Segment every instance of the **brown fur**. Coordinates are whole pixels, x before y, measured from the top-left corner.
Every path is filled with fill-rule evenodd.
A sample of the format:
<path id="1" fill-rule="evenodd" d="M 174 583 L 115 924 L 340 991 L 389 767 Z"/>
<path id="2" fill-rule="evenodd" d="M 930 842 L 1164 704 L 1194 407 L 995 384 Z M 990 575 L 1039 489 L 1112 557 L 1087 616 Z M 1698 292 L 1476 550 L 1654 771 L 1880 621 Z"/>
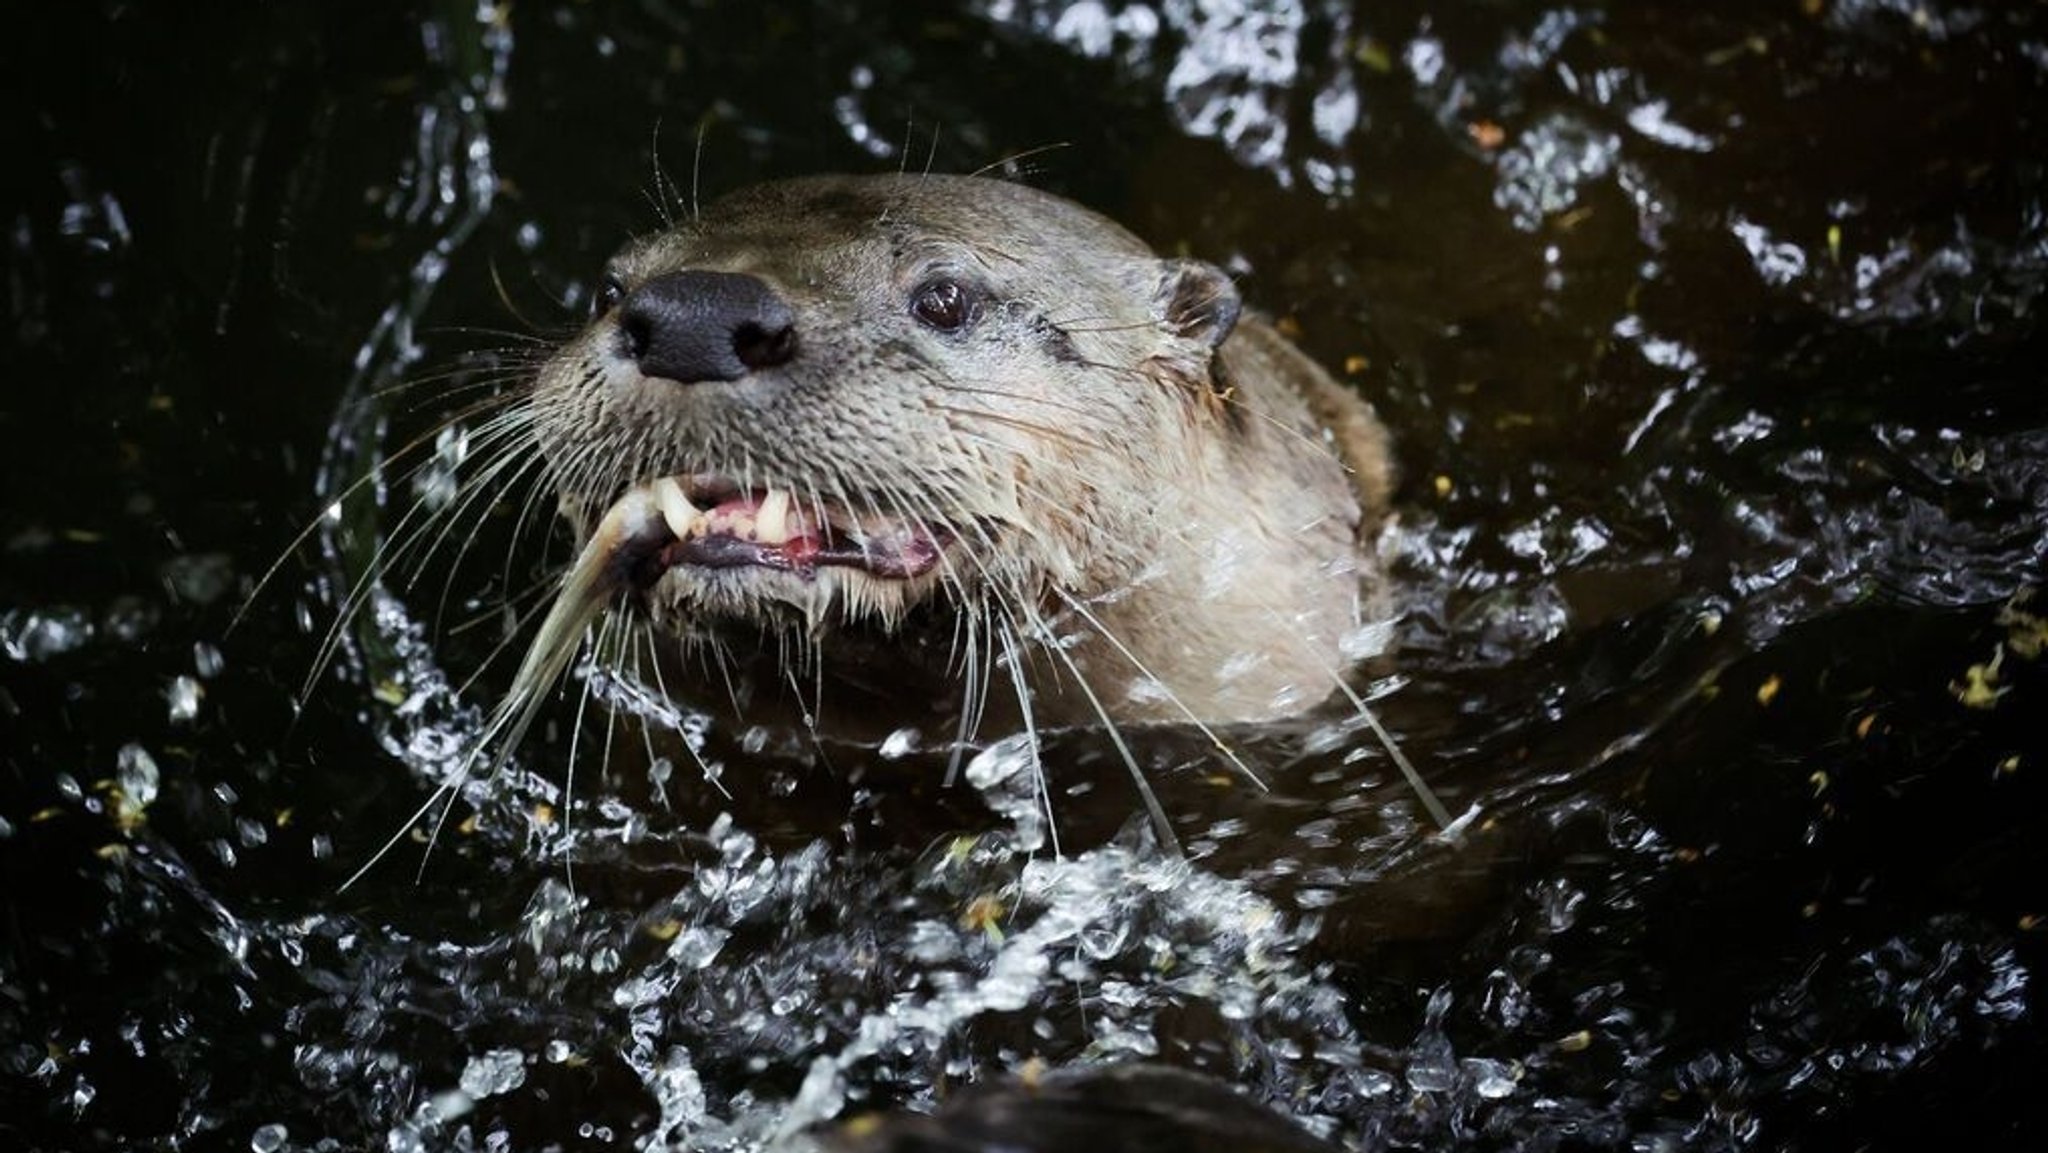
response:
<path id="1" fill-rule="evenodd" d="M 1025 654 L 1038 719 L 1090 721 L 1098 714 L 1081 681 L 1115 720 L 1255 720 L 1297 711 L 1329 695 L 1347 663 L 1342 648 L 1378 582 L 1369 543 L 1384 514 L 1390 476 L 1385 432 L 1367 404 L 1335 382 L 1259 318 L 1240 315 L 1235 286 L 1212 265 L 1160 258 L 1120 226 L 1065 200 L 1016 184 L 966 177 L 823 177 L 749 188 L 710 207 L 701 218 L 627 247 L 612 269 L 625 287 L 681 269 L 747 273 L 768 282 L 796 313 L 796 357 L 735 381 L 685 384 L 647 377 L 617 351 L 616 325 L 602 317 L 561 349 L 540 373 L 536 422 L 566 513 L 586 526 L 627 486 L 670 474 L 717 472 L 750 487 L 787 487 L 812 503 L 874 509 L 951 528 L 957 537 L 939 571 L 908 582 L 825 568 L 809 579 L 755 570 L 671 571 L 645 598 L 652 627 L 688 640 L 730 647 L 737 637 L 793 637 L 824 660 L 828 679 L 876 677 L 872 654 L 885 650 L 937 683 L 984 675 L 957 669 L 955 647 L 929 638 L 974 636 L 984 661 L 1009 637 Z M 984 293 L 976 321 L 956 334 L 920 327 L 907 301 L 939 269 Z"/>

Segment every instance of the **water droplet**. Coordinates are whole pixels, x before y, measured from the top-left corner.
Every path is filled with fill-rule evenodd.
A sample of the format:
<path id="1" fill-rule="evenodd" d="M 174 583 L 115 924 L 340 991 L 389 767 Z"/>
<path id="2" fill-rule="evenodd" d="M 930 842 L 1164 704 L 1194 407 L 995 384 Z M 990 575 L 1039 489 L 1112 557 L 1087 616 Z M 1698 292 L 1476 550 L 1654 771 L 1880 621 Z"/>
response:
<path id="1" fill-rule="evenodd" d="M 157 797 L 160 783 L 160 770 L 148 751 L 138 744 L 131 743 L 122 747 L 117 754 L 116 779 L 120 789 L 117 816 L 124 824 L 139 821 Z"/>
<path id="2" fill-rule="evenodd" d="M 912 727 L 905 727 L 892 732 L 881 744 L 879 753 L 884 759 L 897 760 L 917 751 L 920 735 L 919 731 Z"/>
<path id="3" fill-rule="evenodd" d="M 0 614 L 0 649 L 12 660 L 23 663 L 39 663 L 75 649 L 90 641 L 94 631 L 92 623 L 82 610 L 61 607 L 40 612 L 28 612 L 12 609 Z"/>
<path id="4" fill-rule="evenodd" d="M 1497 1100 L 1513 1095 L 1520 1077 L 1520 1069 L 1513 1065 L 1492 1059 L 1470 1058 L 1461 1063 L 1464 1074 L 1471 1080 L 1475 1094 L 1486 1099 Z"/>
<path id="5" fill-rule="evenodd" d="M 217 601 L 232 585 L 234 570 L 232 559 L 226 553 L 203 553 L 177 556 L 164 563 L 159 573 L 165 587 L 175 598 L 188 604 L 207 605 Z"/>
<path id="6" fill-rule="evenodd" d="M 204 641 L 195 643 L 193 647 L 194 667 L 198 676 L 205 679 L 211 679 L 219 675 L 224 666 L 224 659 L 218 648 Z"/>
<path id="7" fill-rule="evenodd" d="M 731 936 L 727 930 L 705 926 L 696 926 L 681 932 L 670 945 L 666 956 L 686 969 L 702 970 L 713 962 Z"/>
<path id="8" fill-rule="evenodd" d="M 166 692 L 170 721 L 177 724 L 188 723 L 196 717 L 204 691 L 197 679 L 188 675 L 181 675 L 174 678 Z"/>
<path id="9" fill-rule="evenodd" d="M 481 1099 L 511 1091 L 526 1082 L 526 1072 L 523 1054 L 515 1049 L 498 1049 L 470 1058 L 458 1080 L 463 1092 L 473 1099 Z"/>

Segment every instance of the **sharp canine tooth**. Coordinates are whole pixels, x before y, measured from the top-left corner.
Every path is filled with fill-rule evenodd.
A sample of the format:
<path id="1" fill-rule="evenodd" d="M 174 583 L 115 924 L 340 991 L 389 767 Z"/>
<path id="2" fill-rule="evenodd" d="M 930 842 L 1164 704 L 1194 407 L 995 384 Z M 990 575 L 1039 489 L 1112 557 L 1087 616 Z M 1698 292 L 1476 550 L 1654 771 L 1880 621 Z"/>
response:
<path id="1" fill-rule="evenodd" d="M 769 489 L 764 496 L 754 516 L 758 542 L 769 545 L 781 545 L 787 543 L 791 536 L 790 517 L 792 498 L 789 490 Z"/>
<path id="2" fill-rule="evenodd" d="M 668 528 L 678 538 L 686 537 L 699 519 L 699 511 L 688 499 L 678 480 L 673 477 L 664 477 L 653 482 L 652 489 Z"/>

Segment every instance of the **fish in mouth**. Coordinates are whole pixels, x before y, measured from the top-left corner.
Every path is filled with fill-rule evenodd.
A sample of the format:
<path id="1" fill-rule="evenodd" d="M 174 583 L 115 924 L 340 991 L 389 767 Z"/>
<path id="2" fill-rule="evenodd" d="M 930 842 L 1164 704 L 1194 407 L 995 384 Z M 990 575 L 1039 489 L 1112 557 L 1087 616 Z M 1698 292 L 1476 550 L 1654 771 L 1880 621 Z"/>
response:
<path id="1" fill-rule="evenodd" d="M 630 488 L 607 507 L 569 568 L 514 680 L 511 698 L 525 711 L 561 675 L 590 622 L 620 597 L 646 601 L 667 582 L 702 586 L 724 580 L 755 581 L 776 578 L 814 585 L 822 569 L 843 569 L 875 580 L 912 581 L 935 574 L 954 535 L 949 529 L 875 513 L 857 514 L 817 504 L 802 508 L 789 488 L 748 489 L 711 473 L 664 477 Z M 515 745 L 526 725 L 518 724 L 511 735 Z"/>

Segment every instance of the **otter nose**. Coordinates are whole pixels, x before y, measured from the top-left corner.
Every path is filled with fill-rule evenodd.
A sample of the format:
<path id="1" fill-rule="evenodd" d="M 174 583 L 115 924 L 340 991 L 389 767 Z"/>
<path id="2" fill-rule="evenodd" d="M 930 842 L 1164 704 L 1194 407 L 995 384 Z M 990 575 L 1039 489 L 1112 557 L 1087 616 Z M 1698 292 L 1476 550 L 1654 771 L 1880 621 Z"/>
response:
<path id="1" fill-rule="evenodd" d="M 618 323 L 625 355 L 634 360 L 644 374 L 682 383 L 738 380 L 752 370 L 787 362 L 794 353 L 794 318 L 790 308 L 765 281 L 750 275 L 703 271 L 684 271 L 658 276 L 636 287 L 621 303 Z"/>

